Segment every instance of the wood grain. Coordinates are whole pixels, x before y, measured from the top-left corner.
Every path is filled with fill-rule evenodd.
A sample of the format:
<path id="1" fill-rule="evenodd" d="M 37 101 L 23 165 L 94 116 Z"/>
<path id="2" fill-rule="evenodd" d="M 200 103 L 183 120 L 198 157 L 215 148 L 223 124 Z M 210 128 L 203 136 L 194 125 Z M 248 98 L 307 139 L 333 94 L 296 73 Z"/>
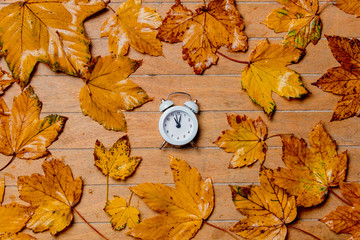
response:
<path id="1" fill-rule="evenodd" d="M 322 38 L 316 46 L 310 44 L 301 63 L 288 66 L 302 75 L 303 82 L 311 93 L 303 100 L 288 100 L 272 94 L 278 107 L 272 119 L 267 118 L 260 108 L 252 102 L 241 88 L 241 74 L 244 66 L 219 57 L 218 64 L 205 71 L 205 75 L 197 76 L 181 57 L 182 43 L 173 44 L 163 43 L 164 57 L 153 57 L 140 54 L 131 49 L 129 55 L 134 59 L 143 59 L 143 64 L 130 78 L 146 90 L 153 101 L 133 111 L 125 113 L 128 124 L 128 130 L 133 156 L 142 156 L 143 159 L 136 173 L 125 181 L 116 181 L 110 178 L 110 196 L 119 195 L 128 198 L 130 193 L 127 187 L 146 182 L 162 183 L 174 186 L 169 163 L 169 155 L 180 157 L 198 169 L 203 177 L 211 177 L 215 186 L 216 206 L 210 218 L 210 223 L 227 228 L 232 226 L 242 217 L 235 209 L 232 202 L 228 185 L 240 185 L 259 184 L 258 174 L 259 162 L 249 168 L 227 169 L 231 155 L 216 147 L 213 142 L 224 130 L 229 128 L 225 118 L 227 113 L 245 114 L 253 118 L 261 116 L 268 126 L 270 135 L 282 133 L 292 133 L 308 141 L 309 132 L 320 120 L 339 146 L 339 153 L 348 149 L 349 163 L 347 181 L 360 182 L 360 142 L 358 117 L 338 122 L 329 122 L 334 107 L 340 97 L 326 93 L 311 85 L 329 68 L 339 65 L 329 50 L 324 34 L 352 37 L 360 37 L 360 20 L 331 5 L 326 8 L 321 16 L 324 25 Z M 42 117 L 55 112 L 68 117 L 65 129 L 58 139 L 50 148 L 51 153 L 65 161 L 71 168 L 75 177 L 82 176 L 85 185 L 81 202 L 76 208 L 89 221 L 105 235 L 111 239 L 133 239 L 125 235 L 126 231 L 116 232 L 111 229 L 109 218 L 103 211 L 105 200 L 105 178 L 94 165 L 93 150 L 95 142 L 98 138 L 108 148 L 125 133 L 108 131 L 88 117 L 83 116 L 79 107 L 78 94 L 84 83 L 80 79 L 60 73 L 54 73 L 44 64 L 38 64 L 33 76 L 31 83 L 43 104 Z M 163 140 L 157 130 L 159 115 L 158 108 L 161 98 L 174 91 L 183 91 L 189 93 L 198 100 L 201 111 L 199 115 L 200 129 L 196 143 L 199 149 L 188 147 L 181 149 L 169 148 L 157 150 Z M 220 51 L 233 58 L 246 61 L 251 51 L 259 41 L 268 38 L 273 43 L 280 42 L 285 33 L 276 34 L 261 23 L 272 9 L 282 7 L 276 1 L 258 0 L 238 0 L 237 5 L 246 25 L 245 31 L 249 38 L 249 50 L 244 53 L 231 53 L 224 47 Z M 307 209 L 299 209 L 298 219 L 294 225 L 310 232 L 322 239 L 333 240 L 346 239 L 347 235 L 337 235 L 317 220 L 343 203 L 330 194 L 325 203 L 318 207 Z M 6 177 L 6 190 L 5 203 L 19 201 L 16 186 L 18 176 L 42 173 L 41 166 L 43 159 L 31 161 L 16 159 L 13 164 L 0 175 Z M 104 21 L 113 14 L 110 10 L 105 10 L 85 22 L 86 31 L 92 43 L 92 55 L 108 55 L 108 40 L 100 37 L 100 28 Z M 54 238 L 47 232 L 37 234 L 24 230 L 40 239 L 96 240 L 100 238 L 75 214 L 74 224 Z M 277 136 L 267 141 L 269 148 L 265 165 L 272 168 L 283 166 L 281 159 L 281 142 Z M 194 239 L 198 240 L 219 239 L 227 240 L 232 238 L 220 231 L 205 225 Z M 144 0 L 144 6 L 155 8 L 164 17 L 174 1 L 170 0 Z M 131 203 L 140 209 L 142 219 L 156 215 L 135 195 Z M 302 239 L 309 240 L 313 238 L 289 227 L 287 239 L 292 240 Z M 15 84 L 3 97 L 11 108 L 13 97 L 20 93 L 20 88 Z M 200 1 L 184 0 L 185 5 L 191 9 L 198 8 Z M 174 97 L 174 103 L 181 105 L 186 100 L 181 97 Z M 16 1 L 14 0 L 1 0 L 0 8 Z M 114 0 L 110 7 L 116 9 L 123 0 Z M 1 155 L 0 165 L 5 164 L 10 158 Z M 7 70 L 6 62 L 1 58 L 0 66 Z"/>

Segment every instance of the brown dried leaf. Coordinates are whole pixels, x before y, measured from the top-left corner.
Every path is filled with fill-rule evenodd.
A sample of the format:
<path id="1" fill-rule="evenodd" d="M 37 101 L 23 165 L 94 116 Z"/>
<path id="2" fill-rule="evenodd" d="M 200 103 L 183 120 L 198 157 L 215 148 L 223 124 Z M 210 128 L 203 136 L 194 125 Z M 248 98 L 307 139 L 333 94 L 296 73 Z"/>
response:
<path id="1" fill-rule="evenodd" d="M 330 214 L 319 220 L 328 226 L 332 230 L 337 233 L 346 233 L 354 235 L 348 239 L 358 240 L 360 236 L 360 183 L 340 183 L 340 187 L 342 195 L 346 197 L 354 206 L 338 206 L 334 212 L 333 210 Z"/>
<path id="2" fill-rule="evenodd" d="M 37 208 L 29 222 L 27 224 L 27 228 L 31 229 L 35 232 L 41 232 L 49 229 L 51 234 L 55 234 L 65 229 L 72 222 L 73 216 L 72 210 L 80 200 L 82 193 L 82 181 L 80 177 L 74 180 L 70 167 L 52 156 L 49 156 L 44 162 L 42 166 L 45 175 L 33 174 L 30 176 L 20 176 L 18 179 L 18 189 L 20 193 L 20 199 L 24 200 Z"/>
<path id="3" fill-rule="evenodd" d="M 212 64 L 216 64 L 218 57 L 215 52 L 222 46 L 226 46 L 231 51 L 243 51 L 247 50 L 247 37 L 243 31 L 244 24 L 240 15 L 236 7 L 233 0 L 211 0 L 208 4 L 197 9 L 194 13 L 190 10 L 181 4 L 180 0 L 178 0 L 168 13 L 159 30 L 158 37 L 160 40 L 172 43 L 183 42 L 183 59 L 188 61 L 188 63 L 194 70 L 195 74 L 202 74 L 205 69 L 209 68 Z"/>
<path id="4" fill-rule="evenodd" d="M 312 131 L 309 138 L 310 142 L 310 150 L 304 139 L 300 139 L 294 136 L 282 136 L 283 148 L 283 154 L 282 158 L 287 168 L 279 168 L 271 171 L 270 175 L 275 184 L 283 188 L 292 195 L 297 196 L 297 205 L 307 207 L 317 205 L 324 201 L 327 195 L 329 187 L 338 186 L 340 182 L 345 179 L 347 167 L 347 153 L 345 152 L 338 154 L 335 141 L 332 140 L 330 136 L 325 130 L 321 124 L 317 124 Z"/>
<path id="5" fill-rule="evenodd" d="M 253 185 L 242 187 L 244 186 L 230 186 L 232 193 L 233 201 L 237 210 L 247 217 L 240 221 L 229 230 L 232 231 L 246 239 L 269 240 L 275 239 L 282 240 L 286 238 L 287 233 L 287 229 L 286 225 L 294 221 L 297 215 L 297 211 L 295 197 L 287 194 L 284 189 L 280 188 L 270 181 L 270 171 L 262 165 L 260 173 L 260 186 Z"/>
<path id="6" fill-rule="evenodd" d="M 357 39 L 349 39 L 344 37 L 334 36 L 327 36 L 329 46 L 335 58 L 342 66 L 329 69 L 318 81 L 312 84 L 327 92 L 331 92 L 334 94 L 343 95 L 342 99 L 337 104 L 332 117 L 331 121 L 343 120 L 353 116 L 360 116 L 360 41 Z"/>
<path id="7" fill-rule="evenodd" d="M 337 0 L 337 1 L 334 5 L 345 12 L 349 14 L 352 14 L 357 16 L 358 18 L 360 15 L 360 0 Z"/>

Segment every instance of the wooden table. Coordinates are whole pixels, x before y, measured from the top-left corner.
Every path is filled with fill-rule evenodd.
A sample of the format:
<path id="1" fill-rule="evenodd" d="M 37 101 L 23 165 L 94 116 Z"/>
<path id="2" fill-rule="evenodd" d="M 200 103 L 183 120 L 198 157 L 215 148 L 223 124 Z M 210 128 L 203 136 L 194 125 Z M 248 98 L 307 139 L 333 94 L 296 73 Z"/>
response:
<path id="1" fill-rule="evenodd" d="M 182 158 L 198 169 L 203 177 L 210 177 L 214 180 L 216 199 L 215 209 L 209 220 L 213 224 L 225 227 L 233 226 L 242 217 L 232 203 L 229 184 L 245 185 L 258 184 L 259 162 L 249 168 L 227 169 L 232 154 L 226 153 L 214 145 L 213 141 L 227 128 L 226 113 L 246 114 L 252 118 L 262 117 L 268 126 L 270 135 L 281 133 L 293 133 L 308 140 L 308 134 L 315 125 L 321 121 L 338 145 L 340 151 L 347 149 L 350 160 L 347 181 L 360 181 L 359 162 L 360 154 L 359 119 L 355 117 L 339 122 L 329 122 L 336 103 L 341 97 L 324 92 L 312 85 L 328 68 L 339 65 L 333 57 L 323 36 L 316 46 L 309 44 L 306 55 L 300 63 L 289 67 L 301 73 L 306 86 L 312 94 L 302 100 L 287 100 L 272 94 L 277 104 L 277 109 L 272 119 L 268 119 L 259 107 L 253 103 L 241 88 L 240 76 L 244 66 L 220 57 L 218 65 L 210 68 L 201 76 L 196 76 L 186 62 L 182 60 L 181 44 L 163 44 L 164 57 L 154 57 L 142 55 L 131 49 L 130 56 L 134 59 L 143 59 L 143 64 L 131 78 L 135 82 L 143 88 L 154 100 L 131 112 L 125 112 L 128 125 L 128 130 L 133 156 L 142 156 L 143 160 L 134 175 L 125 181 L 110 180 L 110 197 L 117 195 L 128 198 L 130 194 L 128 187 L 145 182 L 162 183 L 174 185 L 168 159 L 169 154 Z M 105 235 L 111 239 L 132 239 L 125 234 L 127 230 L 119 232 L 112 230 L 108 217 L 103 210 L 105 202 L 105 178 L 94 165 L 93 150 L 95 142 L 98 138 L 108 148 L 125 133 L 108 131 L 91 119 L 82 114 L 79 105 L 78 94 L 83 85 L 82 80 L 59 73 L 53 73 L 45 64 L 39 64 L 33 77 L 31 83 L 43 104 L 42 116 L 54 113 L 69 117 L 64 131 L 50 149 L 55 156 L 65 161 L 71 168 L 75 177 L 82 176 L 84 183 L 82 200 L 76 208 L 89 221 Z M 162 142 L 157 126 L 160 115 L 158 108 L 161 98 L 174 91 L 183 91 L 189 93 L 198 100 L 201 112 L 199 116 L 200 131 L 197 143 L 199 149 L 190 148 L 178 149 L 169 148 L 162 150 L 157 149 Z M 249 46 L 250 50 L 261 40 L 267 37 L 272 43 L 280 42 L 283 34 L 276 34 L 261 23 L 272 9 L 280 7 L 275 1 L 251 0 L 239 0 L 236 5 L 244 19 L 246 27 L 245 31 L 249 38 Z M 330 240 L 344 239 L 349 235 L 336 235 L 317 219 L 344 204 L 332 195 L 321 206 L 309 209 L 300 209 L 295 226 L 309 231 L 322 239 Z M 360 37 L 360 20 L 343 12 L 331 5 L 326 8 L 321 16 L 324 25 L 323 34 L 351 37 Z M 42 173 L 41 166 L 43 160 L 27 161 L 16 159 L 14 163 L 0 175 L 5 176 L 7 184 L 5 202 L 18 201 L 16 178 L 21 175 L 29 175 L 37 172 Z M 105 19 L 112 15 L 111 11 L 107 10 L 88 20 L 85 25 L 87 33 L 91 39 L 93 56 L 108 55 L 108 39 L 100 39 L 100 28 Z M 74 223 L 56 238 L 51 236 L 49 232 L 34 235 L 39 239 L 101 239 L 75 214 Z M 269 149 L 265 166 L 273 168 L 281 166 L 281 144 L 278 137 L 268 140 Z M 226 233 L 204 225 L 194 239 L 232 239 Z M 174 2 L 167 0 L 162 2 L 146 0 L 142 6 L 155 8 L 163 18 Z M 141 220 L 155 215 L 138 197 L 133 196 L 132 205 L 138 207 L 141 213 Z M 20 89 L 16 84 L 3 97 L 11 107 L 12 98 L 20 93 Z M 289 229 L 288 240 L 313 239 L 296 230 Z M 226 49 L 220 51 L 236 59 L 247 60 L 250 52 L 235 54 L 227 53 Z M 193 9 L 201 2 L 190 2 L 185 5 Z M 185 99 L 177 96 L 174 100 L 177 104 L 182 104 Z M 116 0 L 110 5 L 115 9 L 119 6 L 120 1 Z M 13 0 L 2 0 L 0 7 L 5 6 Z M 8 160 L 5 156 L 1 156 L 1 163 Z M 3 58 L 0 65 L 7 69 Z"/>

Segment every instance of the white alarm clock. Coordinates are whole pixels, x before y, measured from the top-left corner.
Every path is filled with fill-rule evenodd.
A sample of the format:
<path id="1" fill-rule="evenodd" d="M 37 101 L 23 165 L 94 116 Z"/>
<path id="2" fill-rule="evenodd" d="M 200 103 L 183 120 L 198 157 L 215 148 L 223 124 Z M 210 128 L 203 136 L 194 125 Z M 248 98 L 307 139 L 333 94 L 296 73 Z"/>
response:
<path id="1" fill-rule="evenodd" d="M 161 150 L 166 143 L 176 146 L 181 146 L 185 145 L 189 143 L 196 148 L 194 141 L 193 141 L 197 134 L 198 130 L 198 121 L 196 115 L 199 110 L 196 99 L 193 101 L 190 94 L 182 92 L 175 92 L 169 94 L 166 100 L 162 99 L 162 102 L 159 107 L 160 112 L 164 112 L 163 113 L 160 118 L 159 123 L 159 129 L 160 133 L 164 140 L 160 148 Z M 169 98 L 170 96 L 175 94 L 183 94 L 188 96 L 190 100 L 184 103 L 184 106 L 174 106 L 174 104 Z"/>

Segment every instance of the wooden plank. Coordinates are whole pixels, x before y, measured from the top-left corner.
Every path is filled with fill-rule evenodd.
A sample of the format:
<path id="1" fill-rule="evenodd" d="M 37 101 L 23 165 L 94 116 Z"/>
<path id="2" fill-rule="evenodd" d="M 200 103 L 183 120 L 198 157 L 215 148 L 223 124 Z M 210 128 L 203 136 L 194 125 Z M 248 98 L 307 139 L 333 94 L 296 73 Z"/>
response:
<path id="1" fill-rule="evenodd" d="M 181 91 L 189 93 L 197 100 L 201 111 L 235 111 L 239 109 L 243 111 L 256 111 L 261 109 L 250 100 L 247 93 L 241 89 L 241 80 L 239 76 L 217 76 L 201 77 L 193 75 L 183 76 L 149 76 L 147 77 L 134 75 L 131 79 L 145 90 L 148 94 L 154 100 L 137 109 L 136 112 L 141 112 L 158 111 L 161 98 L 166 98 L 169 93 L 177 91 Z M 56 75 L 47 77 L 41 76 L 37 76 L 33 78 L 31 84 L 35 90 L 40 99 L 45 99 L 42 113 L 53 112 L 55 108 L 57 112 L 81 112 L 78 97 L 80 91 L 84 84 L 81 80 L 70 76 L 57 76 Z M 340 97 L 329 93 L 326 93 L 311 84 L 319 78 L 318 76 L 304 76 L 303 79 L 305 85 L 311 93 L 302 99 L 296 99 L 288 100 L 279 96 L 274 93 L 273 96 L 277 106 L 277 110 L 283 111 L 304 110 L 325 110 L 332 111 Z M 14 96 L 20 95 L 20 88 L 14 85 L 7 93 L 4 98 L 6 102 L 11 103 Z M 177 104 L 181 105 L 188 99 L 181 95 L 170 98 Z M 231 98 L 224 98 L 227 96 L 231 96 Z M 58 103 L 61 98 L 61 104 Z"/>
<path id="2" fill-rule="evenodd" d="M 175 149 L 169 149 L 165 151 L 154 149 L 132 149 L 131 156 L 141 156 L 143 160 L 136 171 L 134 175 L 126 179 L 126 181 L 118 181 L 110 178 L 110 184 L 128 186 L 145 182 L 151 182 L 173 184 L 172 174 L 169 165 L 169 154 L 185 160 L 192 166 L 197 168 L 203 177 L 211 177 L 215 184 L 229 184 L 233 183 L 240 184 L 250 184 L 259 182 L 258 175 L 259 167 L 259 163 L 255 163 L 252 167 L 233 169 L 227 169 L 232 154 L 216 148 L 212 149 L 187 149 L 183 150 Z M 93 149 L 88 149 L 80 150 L 73 149 L 69 150 L 51 150 L 51 154 L 64 161 L 71 167 L 74 177 L 82 176 L 87 185 L 101 185 L 105 184 L 105 178 L 99 170 L 94 165 Z M 43 161 L 42 159 L 38 160 L 28 161 L 17 159 L 8 169 L 4 170 L 4 174 L 7 186 L 14 186 L 18 183 L 16 176 L 29 175 L 36 172 L 42 172 L 41 166 Z M 360 174 L 358 170 L 360 167 L 360 162 L 356 160 L 360 158 L 360 148 L 349 148 L 348 153 L 349 161 L 348 172 L 346 180 L 360 182 Z M 281 158 L 282 152 L 280 148 L 269 148 L 267 155 L 266 166 L 274 169 L 283 165 Z M 1 157 L 2 166 L 9 158 Z M 338 153 L 346 150 L 346 148 L 339 148 Z"/>
<path id="3" fill-rule="evenodd" d="M 268 126 L 270 135 L 277 134 L 285 134 L 292 133 L 299 137 L 307 138 L 312 128 L 323 119 L 324 124 L 332 137 L 336 141 L 338 145 L 354 146 L 360 144 L 360 138 L 357 134 L 353 134 L 352 126 L 356 126 L 358 119 L 352 118 L 345 121 L 331 122 L 327 122 L 330 118 L 333 112 L 277 112 L 271 121 L 267 120 L 260 112 L 239 112 L 242 114 L 246 113 L 250 118 L 257 118 L 260 114 Z M 112 144 L 123 134 L 105 130 L 102 126 L 88 117 L 84 116 L 80 113 L 63 114 L 69 118 L 64 131 L 52 147 L 61 149 L 78 148 L 92 148 L 97 138 L 98 139 L 108 145 Z M 163 141 L 158 130 L 158 120 L 161 113 L 146 112 L 148 113 L 127 112 L 126 117 L 128 124 L 128 132 L 133 148 L 158 148 Z M 215 141 L 222 131 L 229 128 L 226 118 L 225 112 L 204 112 L 199 115 L 199 136 L 197 142 L 198 147 L 214 147 L 213 141 Z M 280 146 L 279 138 L 271 138 L 268 142 L 268 146 Z M 141 128 L 141 133 L 138 132 Z"/>

